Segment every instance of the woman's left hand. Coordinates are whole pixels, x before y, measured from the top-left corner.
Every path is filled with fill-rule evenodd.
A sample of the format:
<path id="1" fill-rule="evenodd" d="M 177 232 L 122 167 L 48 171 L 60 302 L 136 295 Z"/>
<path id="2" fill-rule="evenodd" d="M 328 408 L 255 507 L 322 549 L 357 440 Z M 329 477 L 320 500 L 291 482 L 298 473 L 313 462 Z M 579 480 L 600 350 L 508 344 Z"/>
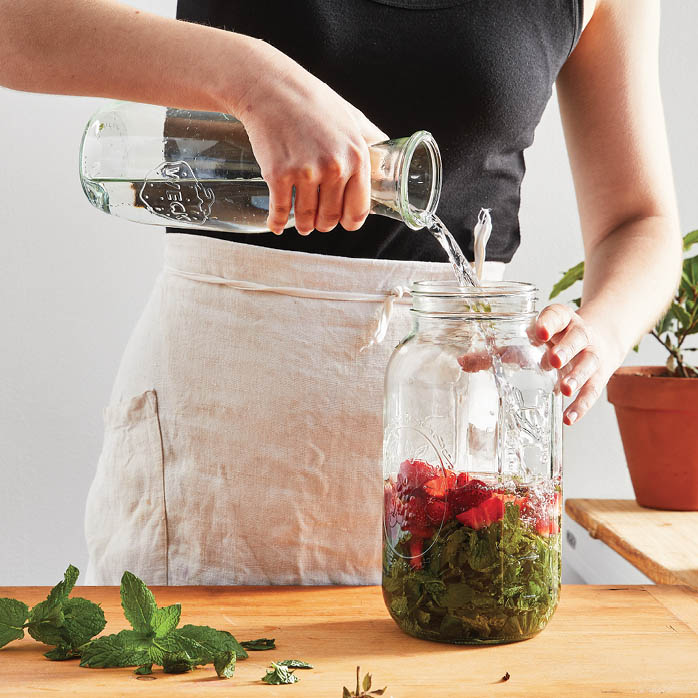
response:
<path id="1" fill-rule="evenodd" d="M 606 332 L 583 317 L 583 308 L 578 312 L 563 304 L 552 304 L 541 311 L 535 323 L 535 339 L 546 344 L 548 348 L 544 361 L 559 371 L 560 378 L 559 383 L 562 394 L 568 397 L 577 396 L 564 412 L 564 424 L 571 425 L 584 416 L 597 400 L 611 375 L 622 362 L 625 354 L 617 348 Z"/>

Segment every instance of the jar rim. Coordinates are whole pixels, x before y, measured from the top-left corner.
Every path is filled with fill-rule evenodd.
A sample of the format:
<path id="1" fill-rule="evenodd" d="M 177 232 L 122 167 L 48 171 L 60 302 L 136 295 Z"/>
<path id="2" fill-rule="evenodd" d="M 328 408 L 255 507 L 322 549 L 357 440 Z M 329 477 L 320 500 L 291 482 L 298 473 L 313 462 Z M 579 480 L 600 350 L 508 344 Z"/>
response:
<path id="1" fill-rule="evenodd" d="M 480 286 L 461 286 L 454 280 L 427 280 L 413 282 L 410 289 L 413 296 L 454 299 L 459 298 L 475 299 L 496 297 L 497 298 L 529 298 L 535 296 L 538 290 L 534 284 L 528 282 L 510 281 L 482 281 Z"/>

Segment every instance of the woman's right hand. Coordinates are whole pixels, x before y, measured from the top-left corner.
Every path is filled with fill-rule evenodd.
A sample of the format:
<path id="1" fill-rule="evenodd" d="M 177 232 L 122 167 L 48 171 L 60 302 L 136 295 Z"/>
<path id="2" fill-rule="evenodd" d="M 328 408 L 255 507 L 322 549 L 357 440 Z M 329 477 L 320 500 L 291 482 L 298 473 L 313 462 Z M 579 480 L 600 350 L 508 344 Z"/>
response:
<path id="1" fill-rule="evenodd" d="M 370 209 L 370 163 L 368 146 L 388 139 L 387 135 L 370 122 L 361 112 L 290 58 L 266 43 L 259 42 L 249 56 L 246 67 L 250 82 L 232 110 L 245 127 L 262 174 L 270 189 L 270 207 L 267 225 L 275 234 L 281 234 L 287 223 L 293 203 L 296 229 L 304 236 L 315 230 L 329 232 L 339 223 L 347 230 L 354 231 L 364 223 Z M 295 202 L 291 198 L 295 186 Z"/>

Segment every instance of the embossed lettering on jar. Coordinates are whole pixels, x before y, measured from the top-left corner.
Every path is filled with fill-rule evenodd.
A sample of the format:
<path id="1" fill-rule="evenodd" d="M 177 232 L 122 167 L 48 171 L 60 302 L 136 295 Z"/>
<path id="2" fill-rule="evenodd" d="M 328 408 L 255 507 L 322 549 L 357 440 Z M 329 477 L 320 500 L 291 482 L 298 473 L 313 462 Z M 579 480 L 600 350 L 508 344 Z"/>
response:
<path id="1" fill-rule="evenodd" d="M 383 594 L 391 616 L 403 631 L 424 639 L 462 644 L 495 644 L 527 639 L 544 629 L 557 606 L 560 586 L 561 450 L 561 403 L 556 372 L 545 365 L 543 347 L 531 343 L 537 290 L 529 284 L 510 282 L 485 283 L 482 288 L 462 288 L 450 282 L 419 282 L 413 285 L 413 330 L 396 348 L 387 367 L 384 413 L 384 525 Z M 507 387 L 497 386 L 485 340 L 488 332 L 502 361 Z"/>

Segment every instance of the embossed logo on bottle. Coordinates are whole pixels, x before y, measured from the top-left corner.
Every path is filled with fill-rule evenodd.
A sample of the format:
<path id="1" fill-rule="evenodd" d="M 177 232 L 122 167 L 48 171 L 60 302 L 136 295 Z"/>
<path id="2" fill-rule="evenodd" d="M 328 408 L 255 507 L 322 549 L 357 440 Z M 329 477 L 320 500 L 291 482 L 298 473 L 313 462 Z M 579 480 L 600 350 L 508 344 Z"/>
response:
<path id="1" fill-rule="evenodd" d="M 139 197 L 144 206 L 152 213 L 169 220 L 199 224 L 206 222 L 210 216 L 215 197 L 212 189 L 203 185 L 196 177 L 190 165 L 184 161 L 167 162 L 166 160 L 147 174 L 139 193 Z"/>

